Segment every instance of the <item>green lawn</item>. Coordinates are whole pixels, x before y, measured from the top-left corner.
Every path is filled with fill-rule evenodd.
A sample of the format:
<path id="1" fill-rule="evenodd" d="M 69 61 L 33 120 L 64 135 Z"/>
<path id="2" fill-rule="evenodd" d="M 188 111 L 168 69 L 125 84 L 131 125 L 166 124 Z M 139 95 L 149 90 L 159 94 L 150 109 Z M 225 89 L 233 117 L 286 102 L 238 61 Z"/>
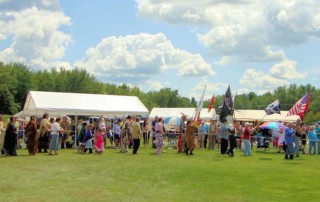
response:
<path id="1" fill-rule="evenodd" d="M 284 155 L 276 153 L 272 150 L 268 151 L 253 151 L 253 156 L 245 158 L 240 151 L 235 151 L 235 157 L 221 156 L 218 151 L 196 150 L 194 156 L 188 156 L 184 154 L 177 154 L 175 149 L 168 149 L 160 156 L 156 156 L 153 149 L 141 147 L 137 155 L 123 154 L 114 149 L 106 149 L 103 155 L 92 154 L 80 155 L 73 149 L 62 150 L 57 156 L 50 156 L 46 154 L 38 154 L 34 157 L 28 156 L 26 149 L 18 150 L 18 157 L 0 157 L 0 201 L 184 201 L 308 201 L 320 201 L 320 183 L 318 183 L 320 166 L 319 162 L 320 156 L 301 155 L 301 157 L 293 160 L 284 160 Z"/>

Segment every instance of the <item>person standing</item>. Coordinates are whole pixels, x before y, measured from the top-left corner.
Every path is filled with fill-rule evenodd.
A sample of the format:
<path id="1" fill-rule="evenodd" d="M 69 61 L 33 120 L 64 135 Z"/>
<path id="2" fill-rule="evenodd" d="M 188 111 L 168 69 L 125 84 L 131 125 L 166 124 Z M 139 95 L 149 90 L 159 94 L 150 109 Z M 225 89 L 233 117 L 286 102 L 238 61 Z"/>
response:
<path id="1" fill-rule="evenodd" d="M 83 144 L 85 148 L 84 151 L 85 154 L 89 149 L 89 153 L 92 154 L 92 142 L 93 138 L 92 131 L 93 126 L 92 124 L 88 124 L 86 127 L 86 131 L 85 136 L 82 142 L 82 146 Z"/>
<path id="2" fill-rule="evenodd" d="M 205 148 L 204 146 L 204 142 L 206 133 L 206 129 L 205 122 L 203 121 L 201 121 L 201 123 L 199 127 L 198 140 L 198 144 L 200 149 L 204 149 Z"/>
<path id="3" fill-rule="evenodd" d="M 66 141 L 67 141 L 71 131 L 71 127 L 69 121 L 68 123 L 68 118 L 67 116 L 63 116 L 61 122 L 59 122 L 60 124 L 61 129 L 64 129 L 60 131 L 62 131 L 62 136 L 60 140 L 60 144 L 61 148 L 66 148 Z"/>
<path id="4" fill-rule="evenodd" d="M 222 121 L 221 128 L 221 154 L 226 154 L 228 147 L 229 131 L 229 127 L 227 121 L 227 119 L 223 119 Z"/>
<path id="5" fill-rule="evenodd" d="M 156 148 L 157 147 L 155 143 L 156 141 L 155 142 L 156 138 L 156 133 L 155 128 L 156 124 L 160 121 L 159 120 L 158 116 L 155 116 L 155 118 L 152 122 L 152 139 L 153 145 L 152 143 L 152 148 Z"/>
<path id="6" fill-rule="evenodd" d="M 163 141 L 164 143 L 164 135 L 165 131 L 164 133 L 163 119 L 159 118 L 157 123 L 156 121 L 155 130 L 155 137 L 156 153 L 158 155 L 160 155 L 162 151 L 162 148 L 164 144 Z"/>
<path id="7" fill-rule="evenodd" d="M 316 150 L 318 139 L 318 137 L 314 129 L 314 126 L 311 126 L 308 132 L 309 145 L 308 152 L 311 156 L 312 147 L 314 152 L 313 153 L 315 156 L 316 154 Z"/>
<path id="8" fill-rule="evenodd" d="M 37 137 L 38 133 L 37 128 L 37 124 L 36 117 L 32 116 L 31 115 L 29 123 L 26 125 L 26 129 L 27 145 L 28 150 L 29 154 L 34 156 L 36 154 L 37 150 Z"/>
<path id="9" fill-rule="evenodd" d="M 98 134 L 97 133 L 97 138 L 95 144 L 95 148 L 97 152 L 97 153 L 101 155 L 104 150 L 104 141 L 103 136 L 102 134 L 103 130 L 99 128 L 97 132 Z"/>
<path id="10" fill-rule="evenodd" d="M 37 146 L 39 154 L 40 154 L 43 147 L 45 153 L 47 153 L 47 150 L 49 146 L 49 137 L 51 125 L 49 119 L 49 115 L 48 113 L 44 113 L 43 117 L 40 123 L 40 127 L 39 130 L 40 136 L 37 141 L 38 146 Z"/>
<path id="11" fill-rule="evenodd" d="M 143 134 L 143 136 L 144 146 L 147 147 L 149 143 L 150 133 L 150 127 L 147 119 L 145 120 L 144 120 L 142 128 Z"/>
<path id="12" fill-rule="evenodd" d="M 1 154 L 4 154 L 3 145 L 4 147 L 5 134 L 5 130 L 6 132 L 5 127 L 3 122 L 3 118 L 1 113 L 0 116 L 0 148 Z"/>
<path id="13" fill-rule="evenodd" d="M 243 147 L 244 155 L 245 156 L 250 156 L 252 155 L 251 146 L 250 138 L 252 131 L 252 129 L 250 127 L 250 123 L 246 122 L 244 128 L 243 135 L 242 140 L 243 138 L 244 149 Z"/>
<path id="14" fill-rule="evenodd" d="M 131 116 L 127 116 L 125 123 L 123 125 L 123 129 L 121 135 L 121 151 L 119 152 L 126 153 L 128 152 L 129 139 L 129 135 L 131 128 L 130 124 Z"/>
<path id="15" fill-rule="evenodd" d="M 186 122 L 185 124 L 186 120 L 186 115 L 182 115 L 180 125 L 180 131 L 178 145 L 178 153 L 185 152 L 186 146 Z"/>
<path id="16" fill-rule="evenodd" d="M 16 151 L 17 147 L 17 143 L 18 135 L 17 130 L 15 126 L 16 121 L 16 117 L 12 116 L 10 117 L 10 121 L 7 126 L 6 131 L 5 137 L 4 146 L 6 153 L 7 156 L 17 156 L 17 152 Z"/>
<path id="17" fill-rule="evenodd" d="M 217 144 L 217 139 L 218 127 L 217 120 L 214 118 L 213 117 L 210 121 L 211 123 L 209 127 L 208 134 L 209 143 L 208 148 L 209 150 L 212 149 L 214 150 L 215 148 L 216 142 Z"/>
<path id="18" fill-rule="evenodd" d="M 294 155 L 294 141 L 293 137 L 295 134 L 295 130 L 294 132 L 293 125 L 294 127 L 293 123 L 289 123 L 285 130 L 285 136 L 286 152 L 285 159 L 289 159 L 290 156 L 290 159 L 293 159 Z M 288 156 L 289 154 L 289 158 Z"/>
<path id="19" fill-rule="evenodd" d="M 137 152 L 140 146 L 140 139 L 141 133 L 140 122 L 139 124 L 140 120 L 141 119 L 137 118 L 136 117 L 135 122 L 132 123 L 132 131 L 133 147 L 133 154 L 137 154 Z"/>
<path id="20" fill-rule="evenodd" d="M 295 150 L 296 157 L 299 157 L 300 146 L 301 134 L 301 120 L 299 119 L 297 119 L 295 126 L 295 133 L 293 137 L 294 139 L 295 146 L 294 150 Z"/>
<path id="21" fill-rule="evenodd" d="M 121 120 L 118 120 L 116 124 L 114 124 L 113 129 L 113 133 L 115 134 L 113 134 L 115 146 L 116 149 L 119 149 L 119 143 L 121 131 L 120 123 L 121 125 Z"/>
<path id="22" fill-rule="evenodd" d="M 185 150 L 186 155 L 191 154 L 189 155 L 194 155 L 193 152 L 195 148 L 195 127 L 193 121 L 189 121 L 191 120 L 187 121 L 186 133 L 187 147 L 186 152 Z"/>
<path id="23" fill-rule="evenodd" d="M 61 126 L 61 118 L 59 117 L 57 117 L 55 121 L 51 126 L 50 132 L 51 130 L 50 136 L 51 134 L 50 138 L 49 151 L 49 155 L 53 155 L 52 152 L 53 151 L 54 151 L 56 156 L 59 153 L 57 153 L 59 149 L 59 134 L 63 132 L 63 128 Z"/>

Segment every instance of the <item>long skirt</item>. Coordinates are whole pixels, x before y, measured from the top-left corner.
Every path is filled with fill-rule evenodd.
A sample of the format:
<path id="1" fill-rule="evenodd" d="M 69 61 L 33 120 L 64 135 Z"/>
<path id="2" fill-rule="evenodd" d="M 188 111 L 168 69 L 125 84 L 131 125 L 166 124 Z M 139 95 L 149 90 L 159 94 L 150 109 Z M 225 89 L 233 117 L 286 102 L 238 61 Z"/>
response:
<path id="1" fill-rule="evenodd" d="M 51 134 L 51 138 L 49 146 L 49 150 L 51 150 L 58 151 L 59 149 L 59 139 L 58 134 Z"/>
<path id="2" fill-rule="evenodd" d="M 155 141 L 157 142 L 155 143 L 157 147 L 163 147 L 163 139 L 164 141 L 163 136 L 161 133 L 156 133 L 156 137 L 155 135 L 156 139 Z"/>
<path id="3" fill-rule="evenodd" d="M 37 151 L 37 142 L 36 138 L 28 138 L 28 143 L 27 145 L 28 151 L 30 155 L 35 155 Z"/>

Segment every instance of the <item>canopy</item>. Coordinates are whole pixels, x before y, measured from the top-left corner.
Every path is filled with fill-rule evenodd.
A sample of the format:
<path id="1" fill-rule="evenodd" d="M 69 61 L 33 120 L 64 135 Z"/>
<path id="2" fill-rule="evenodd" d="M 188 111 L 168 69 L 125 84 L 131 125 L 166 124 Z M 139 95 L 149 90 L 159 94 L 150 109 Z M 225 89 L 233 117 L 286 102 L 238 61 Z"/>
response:
<path id="1" fill-rule="evenodd" d="M 288 116 L 286 116 L 288 112 L 289 111 L 281 111 L 281 114 L 278 114 L 266 115 L 266 112 L 263 110 L 234 110 L 234 117 L 236 120 L 243 121 L 267 121 L 276 121 L 289 122 L 293 122 L 300 118 L 298 115 Z"/>
<path id="2" fill-rule="evenodd" d="M 149 119 L 154 119 L 155 117 L 156 116 L 165 118 L 174 116 L 181 117 L 183 113 L 184 114 L 187 115 L 187 119 L 192 118 L 190 117 L 194 116 L 195 110 L 195 108 L 153 108 L 151 112 L 150 111 Z M 211 109 L 210 113 L 209 111 L 208 113 L 208 108 L 203 108 L 200 114 L 200 119 L 204 120 L 208 120 L 215 116 L 216 119 L 216 114 L 215 109 Z"/>
<path id="3" fill-rule="evenodd" d="M 92 94 L 69 93 L 53 92 L 30 91 L 28 95 L 24 106 L 23 113 L 25 116 L 30 115 L 41 115 L 47 111 L 50 115 L 60 116 L 65 114 L 68 115 L 102 115 L 106 114 L 112 116 L 137 115 L 147 115 L 149 114 L 148 110 L 140 100 L 135 96 L 122 96 L 114 95 Z"/>

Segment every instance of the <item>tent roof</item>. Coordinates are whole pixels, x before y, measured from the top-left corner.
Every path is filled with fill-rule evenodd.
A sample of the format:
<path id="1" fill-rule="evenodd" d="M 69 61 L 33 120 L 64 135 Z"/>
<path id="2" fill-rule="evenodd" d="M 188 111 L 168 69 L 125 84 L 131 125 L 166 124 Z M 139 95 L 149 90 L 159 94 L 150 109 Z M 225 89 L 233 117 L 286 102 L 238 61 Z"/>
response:
<path id="1" fill-rule="evenodd" d="M 292 116 L 286 116 L 288 112 L 289 111 L 281 111 L 281 114 L 278 114 L 266 115 L 266 112 L 263 110 L 234 110 L 234 117 L 236 120 L 243 121 L 276 121 L 291 122 L 295 121 L 300 117 L 296 115 Z"/>
<path id="2" fill-rule="evenodd" d="M 151 112 L 150 113 L 149 118 L 154 119 L 155 117 L 156 116 L 165 118 L 174 116 L 181 117 L 182 113 L 188 116 L 186 117 L 189 118 L 193 116 L 194 114 L 195 108 L 153 108 Z M 207 120 L 213 117 L 216 117 L 216 114 L 215 109 L 212 109 L 210 113 L 208 112 L 208 108 L 203 108 L 200 114 L 200 118 L 203 119 Z"/>
<path id="3" fill-rule="evenodd" d="M 147 115 L 149 114 L 148 110 L 140 100 L 135 96 L 122 96 L 114 95 L 92 94 L 70 93 L 52 92 L 30 91 L 27 97 L 24 107 L 24 115 L 41 115 L 47 111 L 50 115 L 99 115 L 108 114 L 106 115 L 121 116 L 130 114 L 133 115 Z"/>

